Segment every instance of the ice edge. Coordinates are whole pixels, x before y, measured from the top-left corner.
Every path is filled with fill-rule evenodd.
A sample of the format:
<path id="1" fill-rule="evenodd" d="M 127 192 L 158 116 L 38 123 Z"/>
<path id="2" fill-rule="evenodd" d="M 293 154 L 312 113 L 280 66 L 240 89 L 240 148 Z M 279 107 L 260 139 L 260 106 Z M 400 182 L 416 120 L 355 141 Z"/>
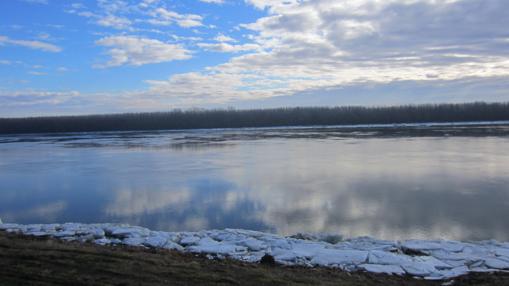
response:
<path id="1" fill-rule="evenodd" d="M 221 259 L 226 257 L 247 262 L 258 262 L 266 254 L 272 255 L 278 263 L 288 265 L 333 267 L 349 271 L 363 271 L 399 275 L 408 275 L 426 279 L 445 280 L 473 272 L 489 272 L 509 270 L 509 242 L 500 242 L 492 240 L 473 242 L 464 242 L 445 240 L 416 240 L 394 241 L 379 240 L 368 237 L 362 237 L 342 240 L 337 236 L 302 234 L 290 237 L 285 237 L 273 234 L 240 229 L 208 230 L 193 232 L 173 232 L 153 231 L 142 227 L 123 224 L 87 224 L 75 223 L 53 224 L 31 224 L 27 225 L 8 223 L 3 223 L 0 218 L 0 230 L 34 236 L 45 237 L 52 237 L 68 241 L 90 242 L 101 245 L 125 245 L 177 250 L 178 251 L 204 254 L 208 257 Z"/>

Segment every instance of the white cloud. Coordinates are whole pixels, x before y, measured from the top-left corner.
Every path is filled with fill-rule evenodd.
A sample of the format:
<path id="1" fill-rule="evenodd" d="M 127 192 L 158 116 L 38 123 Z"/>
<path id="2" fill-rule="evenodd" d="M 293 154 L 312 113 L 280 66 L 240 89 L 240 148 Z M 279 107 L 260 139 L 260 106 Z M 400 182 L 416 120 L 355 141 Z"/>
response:
<path id="1" fill-rule="evenodd" d="M 3 97 L 27 97 L 27 96 L 40 98 L 51 97 L 74 97 L 79 95 L 81 94 L 77 91 L 64 91 L 60 92 L 54 91 L 46 91 L 34 90 L 30 89 L 28 90 L 10 91 L 0 90 L 0 96 Z"/>
<path id="2" fill-rule="evenodd" d="M 214 39 L 215 41 L 222 42 L 237 42 L 236 40 L 232 38 L 221 33 L 217 35 Z"/>
<path id="3" fill-rule="evenodd" d="M 107 15 L 103 17 L 101 17 L 97 20 L 97 24 L 101 26 L 107 27 L 111 27 L 117 29 L 125 29 L 131 26 L 131 22 L 129 19 L 112 15 Z"/>
<path id="4" fill-rule="evenodd" d="M 278 11 L 279 9 L 283 9 L 289 7 L 296 6 L 299 4 L 299 0 L 290 0 L 286 1 L 274 0 L 246 0 L 244 1 L 248 3 L 259 9 L 264 9 L 268 8 L 272 10 L 273 11 Z"/>
<path id="5" fill-rule="evenodd" d="M 123 0 L 97 0 L 97 4 L 102 11 L 107 14 L 125 13 L 129 11 L 130 7 L 128 2 Z"/>
<path id="6" fill-rule="evenodd" d="M 137 3 L 121 0 L 97 0 L 97 8 L 89 8 L 81 3 L 71 3 L 65 11 L 68 13 L 77 15 L 83 17 L 92 19 L 95 24 L 106 27 L 122 30 L 127 30 L 134 32 L 146 31 L 147 29 L 137 24 L 146 23 L 157 26 L 164 26 L 177 25 L 184 28 L 188 28 L 204 26 L 202 22 L 204 18 L 200 15 L 194 14 L 184 14 L 168 9 L 166 2 L 159 0 L 142 0 Z"/>
<path id="7" fill-rule="evenodd" d="M 96 11 L 91 11 L 82 3 L 72 3 L 66 11 L 68 13 L 77 15 L 83 17 L 93 19 L 95 24 L 105 27 L 122 30 L 131 28 L 132 22 L 126 15 L 134 9 L 127 2 L 119 0 L 97 0 L 97 5 L 99 9 Z"/>
<path id="8" fill-rule="evenodd" d="M 77 91 L 44 91 L 38 90 L 28 89 L 26 90 L 20 90 L 14 91 L 0 90 L 0 106 L 7 108 L 10 107 L 17 107 L 39 105 L 55 105 L 62 104 L 73 98 L 77 97 L 81 94 Z"/>
<path id="9" fill-rule="evenodd" d="M 85 8 L 85 5 L 83 3 L 75 2 L 76 3 L 71 3 L 71 8 L 76 9 L 80 9 Z"/>
<path id="10" fill-rule="evenodd" d="M 97 66 L 100 67 L 111 67 L 125 65 L 130 65 L 139 66 L 145 64 L 167 62 L 177 60 L 182 60 L 191 58 L 190 51 L 178 44 L 169 44 L 153 39 L 130 36 L 112 36 L 110 37 L 106 37 L 96 41 L 96 44 L 102 46 L 109 47 L 108 53 L 111 58 L 107 63 Z"/>
<path id="11" fill-rule="evenodd" d="M 48 4 L 48 0 L 21 0 L 24 2 L 38 4 Z"/>
<path id="12" fill-rule="evenodd" d="M 146 8 L 152 5 L 156 4 L 161 0 L 144 0 L 140 2 L 139 5 L 142 8 Z"/>
<path id="13" fill-rule="evenodd" d="M 183 36 L 173 35 L 175 34 L 169 36 L 174 40 L 182 43 L 183 42 L 191 42 L 202 41 L 203 39 L 204 38 L 198 37 L 189 36 L 191 37 Z"/>
<path id="14" fill-rule="evenodd" d="M 251 51 L 260 49 L 260 46 L 256 44 L 248 44 L 234 45 L 227 43 L 199 43 L 198 46 L 207 50 L 215 51 L 220 52 L 233 53 L 245 51 Z"/>
<path id="15" fill-rule="evenodd" d="M 7 60 L 0 60 L 0 65 L 10 65 L 13 63 L 11 61 Z"/>
<path id="16" fill-rule="evenodd" d="M 371 84 L 379 86 L 390 82 L 441 82 L 475 78 L 509 78 L 509 34 L 506 28 L 509 24 L 507 13 L 509 1 L 501 0 L 484 1 L 480 0 L 313 0 L 245 0 L 266 15 L 251 23 L 236 26 L 235 39 L 227 35 L 232 30 L 222 30 L 217 34 L 203 31 L 211 26 L 203 16 L 187 11 L 178 10 L 179 5 L 169 5 L 167 1 L 155 0 L 128 1 L 116 0 L 99 0 L 97 9 L 89 10 L 86 6 L 70 4 L 72 13 L 86 17 L 93 23 L 112 28 L 126 30 L 138 36 L 121 35 L 105 37 L 109 33 L 102 31 L 96 44 L 105 47 L 110 60 L 97 67 L 129 65 L 135 66 L 192 58 L 187 45 L 217 52 L 236 53 L 225 63 L 189 73 L 172 75 L 167 80 L 148 80 L 148 90 L 124 94 L 120 97 L 134 106 L 159 106 L 162 101 L 185 105 L 219 103 L 241 99 L 258 99 L 311 91 L 316 93 L 344 86 Z M 46 42 L 15 40 L 0 35 L 0 45 L 15 45 L 56 52 L 62 49 Z M 202 27 L 198 30 L 189 30 L 179 36 L 168 33 L 181 30 L 151 27 L 170 41 L 152 39 L 146 35 L 151 32 L 142 25 L 147 23 L 159 26 Z M 191 37 L 193 31 L 200 32 L 199 37 Z"/>
<path id="17" fill-rule="evenodd" d="M 198 0 L 205 3 L 221 4 L 225 3 L 224 2 L 224 0 Z"/>
<path id="18" fill-rule="evenodd" d="M 153 18 L 148 20 L 149 23 L 155 25 L 170 25 L 175 23 L 181 27 L 187 28 L 201 26 L 203 25 L 202 22 L 203 17 L 199 15 L 193 14 L 181 14 L 161 7 L 154 10 L 150 13 Z"/>
<path id="19" fill-rule="evenodd" d="M 43 76 L 48 74 L 44 72 L 34 71 L 31 71 L 27 72 L 31 75 L 40 76 Z"/>
<path id="20" fill-rule="evenodd" d="M 136 97 L 145 101 L 143 105 L 154 106 L 156 102 L 169 99 L 174 106 L 188 106 L 199 105 L 205 103 L 224 103 L 234 100 L 245 100 L 266 98 L 276 95 L 282 95 L 287 89 L 287 79 L 277 78 L 268 78 L 261 74 L 250 74 L 218 72 L 211 71 L 209 72 L 195 72 L 173 75 L 167 80 L 150 80 L 146 82 L 151 86 L 148 91 L 141 93 L 136 93 Z"/>
<path id="21" fill-rule="evenodd" d="M 194 99 L 202 96 L 204 102 L 251 98 L 260 98 L 313 90 L 317 91 L 340 86 L 364 83 L 389 83 L 395 81 L 423 81 L 442 80 L 447 81 L 468 78 L 509 77 L 509 48 L 507 44 L 509 20 L 505 13 L 509 8 L 509 2 L 504 0 L 483 1 L 479 0 L 438 1 L 434 0 L 346 0 L 342 1 L 328 0 L 302 1 L 248 0 L 250 4 L 266 11 L 268 15 L 241 27 L 248 30 L 252 42 L 241 45 L 234 45 L 226 42 L 198 44 L 202 48 L 225 52 L 249 51 L 248 53 L 231 58 L 227 63 L 209 68 L 203 72 L 175 75 L 166 81 L 148 81 L 159 94 L 185 94 Z"/>
<path id="22" fill-rule="evenodd" d="M 37 37 L 38 38 L 44 40 L 46 40 L 50 38 L 51 36 L 50 34 L 43 32 L 42 32 L 38 34 Z"/>
<path id="23" fill-rule="evenodd" d="M 44 42 L 32 40 L 20 40 L 10 39 L 9 37 L 0 35 L 0 46 L 3 45 L 9 45 L 26 47 L 28 48 L 40 50 L 48 52 L 58 52 L 62 51 L 62 48 L 52 44 Z"/>

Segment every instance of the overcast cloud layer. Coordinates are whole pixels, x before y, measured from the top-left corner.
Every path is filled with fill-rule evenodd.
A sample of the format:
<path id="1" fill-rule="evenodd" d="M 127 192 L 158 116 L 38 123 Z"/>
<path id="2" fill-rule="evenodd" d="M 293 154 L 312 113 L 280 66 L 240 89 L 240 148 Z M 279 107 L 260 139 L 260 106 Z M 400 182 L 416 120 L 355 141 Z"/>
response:
<path id="1" fill-rule="evenodd" d="M 0 116 L 16 116 L 31 113 L 51 114 L 113 112 L 128 110 L 160 110 L 162 106 L 179 107 L 216 107 L 232 105 L 241 107 L 294 105 L 292 98 L 306 97 L 305 105 L 349 104 L 389 104 L 433 102 L 456 102 L 460 97 L 467 101 L 509 101 L 508 87 L 502 83 L 509 77 L 509 0 L 349 0 L 281 1 L 269 0 L 176 2 L 157 0 L 130 1 L 106 0 L 79 2 L 63 5 L 50 0 L 24 2 L 16 6 L 2 1 L 0 14 L 25 12 L 11 9 L 36 9 L 42 6 L 65 14 L 69 22 L 60 24 L 60 30 L 85 29 L 88 35 L 80 45 L 74 44 L 70 34 L 62 33 L 55 37 L 46 31 L 55 23 L 38 23 L 33 27 L 27 27 L 14 20 L 3 20 L 0 32 L 0 71 L 23 69 L 24 73 L 0 82 Z M 98 80 L 94 88 L 83 88 L 79 85 L 58 86 L 54 78 L 45 85 L 40 77 L 70 74 Z M 62 66 L 35 68 L 39 59 L 50 53 Z M 67 53 L 83 57 L 78 67 L 66 66 Z M 408 88 L 391 91 L 386 88 L 403 83 Z M 83 27 L 74 27 L 73 21 L 84 22 Z M 112 75 L 109 82 L 104 82 L 102 75 Z M 370 95 L 359 96 L 368 86 Z M 122 77 L 129 78 L 129 83 L 122 84 Z M 252 20 L 242 15 L 256 15 Z M 486 86 L 485 90 L 471 87 Z M 413 86 L 420 91 L 412 93 Z"/>

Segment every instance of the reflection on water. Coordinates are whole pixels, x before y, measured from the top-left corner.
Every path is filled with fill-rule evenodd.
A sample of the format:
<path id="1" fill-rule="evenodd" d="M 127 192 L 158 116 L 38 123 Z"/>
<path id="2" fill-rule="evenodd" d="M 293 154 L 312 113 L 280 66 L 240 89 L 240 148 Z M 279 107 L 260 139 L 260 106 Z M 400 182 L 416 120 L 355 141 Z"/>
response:
<path id="1" fill-rule="evenodd" d="M 3 220 L 22 223 L 51 222 L 124 222 L 167 231 L 213 228 L 245 228 L 291 234 L 304 231 L 340 233 L 349 236 L 369 235 L 389 239 L 407 238 L 496 239 L 509 240 L 509 161 L 509 129 L 507 125 L 499 126 L 359 128 L 254 129 L 111 133 L 40 136 L 26 135 L 0 137 L 0 216 Z"/>

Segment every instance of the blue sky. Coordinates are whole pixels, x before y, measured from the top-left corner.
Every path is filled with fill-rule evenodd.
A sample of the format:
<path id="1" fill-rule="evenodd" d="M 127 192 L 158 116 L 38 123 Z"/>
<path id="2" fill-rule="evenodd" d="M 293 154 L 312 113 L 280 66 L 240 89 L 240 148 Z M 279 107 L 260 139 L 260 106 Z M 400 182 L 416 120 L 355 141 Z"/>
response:
<path id="1" fill-rule="evenodd" d="M 239 108 L 293 106 L 356 105 L 390 105 L 394 104 L 509 100 L 509 1 L 501 0 L 321 0 L 307 1 L 245 0 L 195 0 L 181 1 L 159 0 L 9 0 L 0 2 L 0 117 L 166 110 L 173 108 L 221 108 L 233 106 Z"/>

